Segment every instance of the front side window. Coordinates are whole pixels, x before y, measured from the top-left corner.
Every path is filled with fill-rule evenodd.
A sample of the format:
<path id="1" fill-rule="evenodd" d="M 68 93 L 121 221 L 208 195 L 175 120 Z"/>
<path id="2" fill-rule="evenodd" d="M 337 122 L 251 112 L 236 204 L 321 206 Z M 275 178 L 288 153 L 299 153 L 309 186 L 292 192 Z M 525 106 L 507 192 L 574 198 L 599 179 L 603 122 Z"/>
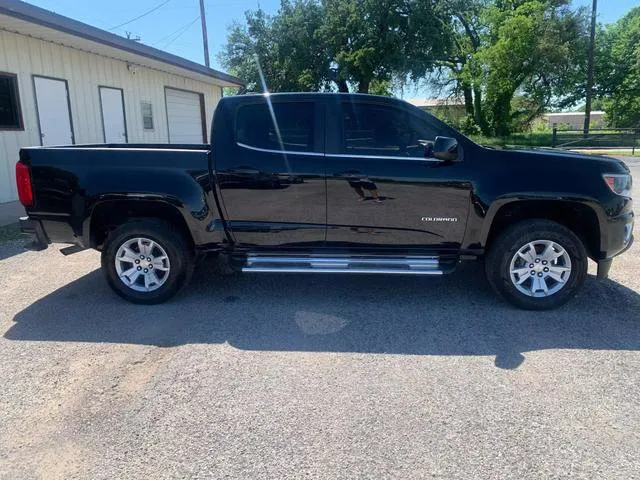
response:
<path id="1" fill-rule="evenodd" d="M 341 153 L 345 154 L 360 155 L 412 157 L 423 157 L 425 152 L 425 144 L 434 141 L 439 134 L 434 126 L 405 110 L 391 106 L 372 104 L 356 104 L 344 103 L 342 107 L 342 137 Z"/>
<path id="2" fill-rule="evenodd" d="M 0 129 L 23 129 L 22 119 L 20 107 L 17 79 L 16 75 L 4 73 L 0 73 Z"/>
<path id="3" fill-rule="evenodd" d="M 236 117 L 236 140 L 239 144 L 257 148 L 278 151 L 293 151 L 310 152 L 314 150 L 314 104 L 310 102 L 278 102 L 273 104 L 274 121 L 266 103 L 241 106 Z"/>

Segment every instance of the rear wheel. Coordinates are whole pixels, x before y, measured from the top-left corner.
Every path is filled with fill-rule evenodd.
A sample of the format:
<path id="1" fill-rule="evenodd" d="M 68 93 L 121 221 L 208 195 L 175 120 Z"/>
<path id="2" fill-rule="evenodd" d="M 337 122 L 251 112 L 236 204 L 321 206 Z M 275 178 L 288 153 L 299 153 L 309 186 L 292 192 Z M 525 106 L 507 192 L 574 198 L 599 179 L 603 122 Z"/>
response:
<path id="1" fill-rule="evenodd" d="M 529 220 L 512 226 L 500 234 L 491 246 L 485 261 L 487 277 L 491 285 L 499 294 L 512 303 L 522 308 L 536 310 L 552 309 L 561 306 L 573 297 L 584 283 L 587 272 L 587 254 L 583 244 L 575 234 L 560 224 L 547 220 Z"/>
<path id="2" fill-rule="evenodd" d="M 189 279 L 193 266 L 193 254 L 183 236 L 178 232 L 172 230 L 169 224 L 158 220 L 138 220 L 129 222 L 117 228 L 110 233 L 102 253 L 102 267 L 111 288 L 120 296 L 133 303 L 150 304 L 162 303 L 172 297 Z"/>

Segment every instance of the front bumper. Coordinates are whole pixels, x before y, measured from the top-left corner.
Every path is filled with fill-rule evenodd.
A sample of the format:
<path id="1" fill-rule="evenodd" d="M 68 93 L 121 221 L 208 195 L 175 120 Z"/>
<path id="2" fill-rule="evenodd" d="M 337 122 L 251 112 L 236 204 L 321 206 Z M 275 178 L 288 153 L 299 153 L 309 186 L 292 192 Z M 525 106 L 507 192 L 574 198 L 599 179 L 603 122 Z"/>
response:
<path id="1" fill-rule="evenodd" d="M 33 239 L 31 243 L 26 245 L 27 248 L 38 251 L 46 249 L 51 242 L 50 241 L 46 234 L 41 221 L 32 219 L 28 217 L 20 217 L 19 222 L 20 230 L 24 233 L 32 235 Z"/>
<path id="2" fill-rule="evenodd" d="M 609 219 L 606 228 L 606 241 L 600 257 L 596 259 L 598 267 L 597 274 L 597 278 L 607 278 L 612 264 L 613 258 L 625 252 L 630 249 L 634 241 L 633 231 L 634 223 L 634 215 L 633 211 L 629 211 L 624 214 Z"/>
<path id="3" fill-rule="evenodd" d="M 597 277 L 603 279 L 607 278 L 613 261 L 613 257 L 604 259 L 597 261 Z M 623 250 L 617 253 L 616 255 L 619 255 L 623 253 L 631 247 L 633 243 L 634 239 L 633 235 L 631 234 L 626 246 Z"/>
<path id="4" fill-rule="evenodd" d="M 601 248 L 601 253 L 598 257 L 598 260 L 610 259 L 624 252 L 629 249 L 633 241 L 634 214 L 631 210 L 626 213 L 607 219 L 606 223 L 601 224 L 602 239 Z"/>

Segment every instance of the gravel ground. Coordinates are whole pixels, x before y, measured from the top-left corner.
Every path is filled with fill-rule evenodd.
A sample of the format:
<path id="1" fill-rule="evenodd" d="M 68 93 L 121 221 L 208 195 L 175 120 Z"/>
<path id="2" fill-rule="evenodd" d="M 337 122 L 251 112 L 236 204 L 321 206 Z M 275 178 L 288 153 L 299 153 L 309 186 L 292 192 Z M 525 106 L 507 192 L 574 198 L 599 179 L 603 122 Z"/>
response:
<path id="1" fill-rule="evenodd" d="M 372 276 L 222 275 L 211 261 L 199 266 L 190 289 L 171 303 L 153 307 L 127 305 L 110 292 L 99 270 L 99 254 L 88 251 L 64 258 L 53 247 L 44 252 L 24 252 L 15 240 L 0 245 L 0 479 L 328 478 L 462 478 L 466 479 L 525 478 L 640 478 L 640 241 L 613 265 L 610 280 L 598 281 L 591 275 L 580 295 L 560 310 L 540 313 L 523 312 L 498 301 L 485 283 L 481 266 L 473 263 L 442 279 Z M 640 179 L 640 161 L 630 160 L 636 178 Z"/>

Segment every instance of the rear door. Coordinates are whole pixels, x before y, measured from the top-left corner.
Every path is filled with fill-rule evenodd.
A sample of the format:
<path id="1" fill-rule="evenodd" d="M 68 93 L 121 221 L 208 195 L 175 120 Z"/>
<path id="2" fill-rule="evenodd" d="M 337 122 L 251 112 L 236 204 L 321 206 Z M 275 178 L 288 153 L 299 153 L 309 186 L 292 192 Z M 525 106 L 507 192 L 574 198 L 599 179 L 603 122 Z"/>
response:
<path id="1" fill-rule="evenodd" d="M 326 193 L 323 142 L 324 137 L 323 104 L 318 99 L 285 97 L 255 97 L 251 102 L 243 101 L 232 112 L 230 121 L 233 125 L 233 131 L 223 149 L 218 147 L 214 133 L 214 154 L 216 173 L 228 222 L 235 240 L 240 246 L 269 247 L 321 245 L 325 240 L 326 220 Z"/>
<path id="2" fill-rule="evenodd" d="M 335 120 L 327 123 L 327 244 L 331 246 L 344 245 L 367 248 L 397 247 L 458 250 L 463 239 L 470 200 L 471 183 L 468 179 L 467 160 L 464 156 L 457 162 L 441 162 L 433 158 L 425 158 L 424 142 L 433 142 L 436 136 L 451 136 L 453 131 L 426 114 L 403 102 L 352 97 L 340 97 L 333 106 Z"/>

